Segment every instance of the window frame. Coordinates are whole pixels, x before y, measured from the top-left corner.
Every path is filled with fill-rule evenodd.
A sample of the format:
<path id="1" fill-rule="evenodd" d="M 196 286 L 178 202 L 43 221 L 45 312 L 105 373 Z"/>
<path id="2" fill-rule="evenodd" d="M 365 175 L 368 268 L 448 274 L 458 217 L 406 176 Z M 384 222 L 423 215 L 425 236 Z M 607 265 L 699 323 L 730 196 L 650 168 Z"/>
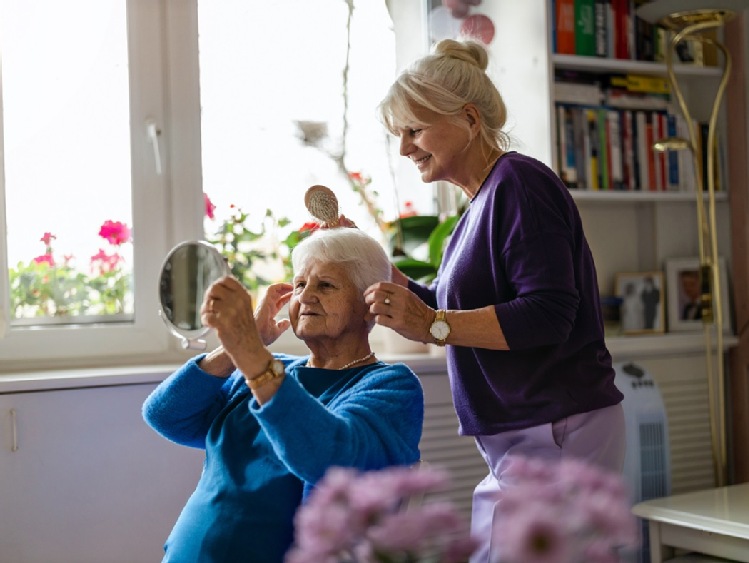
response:
<path id="1" fill-rule="evenodd" d="M 203 239 L 204 208 L 202 194 L 201 133 L 198 40 L 198 0 L 127 0 L 127 24 L 131 131 L 133 262 L 135 316 L 133 322 L 67 326 L 53 325 L 10 329 L 9 297 L 6 288 L 0 290 L 0 375 L 21 371 L 93 366 L 177 364 L 196 352 L 183 350 L 159 317 L 158 276 L 168 250 L 181 241 Z M 400 3 L 387 0 L 395 26 L 398 69 L 425 51 L 425 2 Z M 288 331 L 270 348 L 292 353 L 307 353 L 304 344 Z M 148 119 L 157 125 L 162 174 L 157 174 L 153 149 L 146 130 Z M 0 134 L 0 229 L 5 232 L 4 168 L 2 138 Z M 408 184 L 414 180 L 414 170 L 399 163 L 395 173 Z M 0 276 L 8 280 L 7 248 L 0 243 Z M 383 336 L 375 330 L 371 339 L 376 348 Z M 214 335 L 208 335 L 208 349 L 218 344 Z M 3 124 L 0 110 L 0 132 Z"/>

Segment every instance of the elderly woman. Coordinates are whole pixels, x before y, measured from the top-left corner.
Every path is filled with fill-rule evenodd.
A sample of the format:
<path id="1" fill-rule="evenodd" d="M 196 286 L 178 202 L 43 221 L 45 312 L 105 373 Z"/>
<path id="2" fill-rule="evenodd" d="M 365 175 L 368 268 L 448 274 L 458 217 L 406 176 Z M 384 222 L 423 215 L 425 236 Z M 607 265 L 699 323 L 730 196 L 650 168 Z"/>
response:
<path id="1" fill-rule="evenodd" d="M 365 288 L 378 281 L 389 279 L 391 268 L 386 254 L 375 240 L 356 229 L 342 228 L 318 231 L 294 248 L 292 259 L 295 274 L 293 284 L 273 284 L 253 316 L 250 294 L 232 277 L 220 279 L 207 290 L 201 310 L 203 323 L 215 329 L 221 346 L 213 352 L 191 359 L 155 389 L 142 406 L 145 421 L 163 436 L 182 445 L 206 449 L 206 458 L 201 478 L 166 541 L 164 562 L 281 562 L 294 537 L 293 516 L 306 495 L 330 466 L 347 466 L 367 470 L 417 463 L 423 418 L 423 393 L 416 375 L 404 364 L 389 365 L 375 358 L 367 338 L 374 323 L 362 296 Z M 311 350 L 310 356 L 300 357 L 271 353 L 267 348 L 288 326 Z M 276 315 L 287 302 L 290 319 L 275 320 Z"/>

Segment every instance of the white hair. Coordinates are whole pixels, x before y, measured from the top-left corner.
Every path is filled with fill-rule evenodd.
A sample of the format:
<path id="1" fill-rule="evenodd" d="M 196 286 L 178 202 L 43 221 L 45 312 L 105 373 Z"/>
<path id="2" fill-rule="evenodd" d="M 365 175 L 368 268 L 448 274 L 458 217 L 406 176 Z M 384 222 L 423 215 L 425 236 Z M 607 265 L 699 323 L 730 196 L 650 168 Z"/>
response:
<path id="1" fill-rule="evenodd" d="M 331 263 L 346 264 L 351 279 L 355 286 L 362 292 L 371 285 L 378 282 L 391 280 L 391 265 L 388 257 L 382 245 L 369 235 L 356 228 L 340 227 L 342 228 L 321 229 L 316 231 L 300 243 L 293 249 L 291 257 L 294 273 L 296 274 L 306 269 L 310 263 Z"/>

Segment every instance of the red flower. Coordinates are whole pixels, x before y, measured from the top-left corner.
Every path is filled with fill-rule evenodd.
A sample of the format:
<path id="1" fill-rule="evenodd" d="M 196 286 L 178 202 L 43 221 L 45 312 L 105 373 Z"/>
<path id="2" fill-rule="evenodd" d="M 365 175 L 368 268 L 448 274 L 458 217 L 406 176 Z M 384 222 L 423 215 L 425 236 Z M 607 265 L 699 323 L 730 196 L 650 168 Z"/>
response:
<path id="1" fill-rule="evenodd" d="M 130 228 L 124 223 L 106 220 L 100 229 L 99 236 L 105 239 L 113 245 L 120 245 L 130 240 L 131 232 Z"/>
<path id="2" fill-rule="evenodd" d="M 203 192 L 204 200 L 205 210 L 205 214 L 210 220 L 215 218 L 214 210 L 215 212 L 216 206 L 212 202 L 207 194 Z"/>
<path id="3" fill-rule="evenodd" d="M 349 175 L 350 179 L 356 182 L 363 183 L 365 180 L 361 172 L 349 172 Z"/>
<path id="4" fill-rule="evenodd" d="M 412 201 L 404 201 L 404 210 L 399 214 L 399 218 L 403 218 L 410 217 L 418 215 L 417 214 L 416 210 Z"/>
<path id="5" fill-rule="evenodd" d="M 50 246 L 52 240 L 56 239 L 56 236 L 52 234 L 49 232 L 45 232 L 43 236 L 40 240 L 42 242 L 46 245 L 44 246 Z"/>
<path id="6" fill-rule="evenodd" d="M 299 232 L 314 231 L 318 229 L 319 229 L 320 225 L 318 223 L 314 222 L 305 222 L 298 230 Z"/>
<path id="7" fill-rule="evenodd" d="M 54 267 L 55 266 L 55 262 L 53 256 L 50 254 L 46 254 L 35 257 L 33 261 L 38 264 L 43 263 L 47 263 L 50 267 Z"/>

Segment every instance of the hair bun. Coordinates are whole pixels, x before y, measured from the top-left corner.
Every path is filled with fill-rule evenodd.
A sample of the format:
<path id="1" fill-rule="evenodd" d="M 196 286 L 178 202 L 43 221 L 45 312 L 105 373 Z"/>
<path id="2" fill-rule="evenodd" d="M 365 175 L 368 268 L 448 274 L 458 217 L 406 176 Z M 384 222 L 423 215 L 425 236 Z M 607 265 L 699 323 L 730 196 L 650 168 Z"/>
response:
<path id="1" fill-rule="evenodd" d="M 451 39 L 445 39 L 441 40 L 435 44 L 433 51 L 435 55 L 456 59 L 475 65 L 482 70 L 486 70 L 488 66 L 488 54 L 486 46 L 474 38 L 464 38 L 459 40 Z"/>

